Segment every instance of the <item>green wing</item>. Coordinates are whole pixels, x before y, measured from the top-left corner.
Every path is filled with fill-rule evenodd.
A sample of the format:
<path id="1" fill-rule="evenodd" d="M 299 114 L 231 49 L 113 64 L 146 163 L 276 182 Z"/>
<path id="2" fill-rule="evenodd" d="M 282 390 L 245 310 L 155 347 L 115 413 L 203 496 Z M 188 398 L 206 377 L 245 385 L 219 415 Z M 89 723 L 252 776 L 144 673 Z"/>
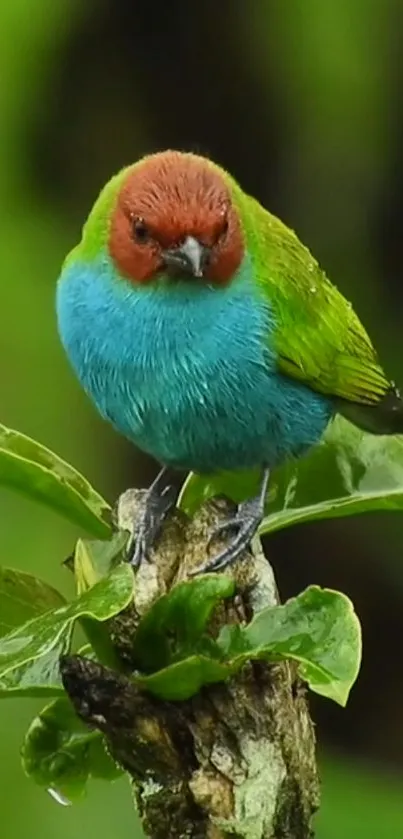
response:
<path id="1" fill-rule="evenodd" d="M 377 405 L 392 388 L 381 366 L 369 337 L 349 303 L 329 281 L 309 252 L 293 232 L 252 198 L 239 192 L 236 197 L 244 224 L 249 249 L 255 264 L 256 277 L 262 289 L 270 300 L 277 321 L 276 346 L 279 357 L 279 368 L 283 373 L 301 381 L 315 390 L 352 403 L 371 406 Z"/>

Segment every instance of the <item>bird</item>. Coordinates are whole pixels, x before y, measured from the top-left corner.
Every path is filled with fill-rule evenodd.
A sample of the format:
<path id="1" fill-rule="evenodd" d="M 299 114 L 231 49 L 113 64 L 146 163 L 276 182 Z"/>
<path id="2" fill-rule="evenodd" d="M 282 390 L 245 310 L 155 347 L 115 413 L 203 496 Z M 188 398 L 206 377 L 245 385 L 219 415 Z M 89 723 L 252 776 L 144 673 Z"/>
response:
<path id="1" fill-rule="evenodd" d="M 249 195 L 223 167 L 196 153 L 168 149 L 145 156 L 117 172 L 101 190 L 84 224 L 81 239 L 65 259 L 57 282 L 56 307 L 59 336 L 76 375 L 103 418 L 111 423 L 118 432 L 160 463 L 161 470 L 149 488 L 129 560 L 136 568 L 149 557 L 168 511 L 176 504 L 178 491 L 170 477 L 175 470 L 204 474 L 225 470 L 259 469 L 260 485 L 256 497 L 246 499 L 211 535 L 211 544 L 218 535 L 228 534 L 228 545 L 201 565 L 196 572 L 223 570 L 244 554 L 262 520 L 270 477 L 275 466 L 300 457 L 317 444 L 337 413 L 343 415 L 355 425 L 375 435 L 403 433 L 403 403 L 396 385 L 386 376 L 373 344 L 352 306 L 329 279 L 296 233 Z"/>

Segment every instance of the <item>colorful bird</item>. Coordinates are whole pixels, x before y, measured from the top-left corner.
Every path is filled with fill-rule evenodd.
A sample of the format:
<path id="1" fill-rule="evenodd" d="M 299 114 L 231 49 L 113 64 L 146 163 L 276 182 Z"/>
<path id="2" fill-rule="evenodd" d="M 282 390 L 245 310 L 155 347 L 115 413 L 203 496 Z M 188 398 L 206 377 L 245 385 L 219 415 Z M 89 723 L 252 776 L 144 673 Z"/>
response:
<path id="1" fill-rule="evenodd" d="M 338 412 L 369 432 L 384 434 L 403 433 L 403 404 L 398 391 L 385 375 L 369 337 L 348 302 L 328 280 L 298 236 L 241 189 L 226 171 L 202 156 L 174 151 L 165 151 L 145 158 L 117 173 L 102 190 L 85 223 L 81 241 L 66 258 L 57 287 L 57 312 L 60 337 L 78 378 L 100 412 L 122 434 L 164 466 L 148 493 L 144 517 L 139 525 L 132 560 L 136 566 L 146 557 L 168 510 L 175 502 L 175 491 L 168 481 L 168 467 L 205 473 L 220 470 L 260 468 L 262 475 L 260 495 L 241 504 L 236 515 L 223 526 L 234 534 L 228 547 L 198 570 L 223 569 L 243 552 L 261 522 L 270 469 L 288 459 L 298 457 L 319 441 L 331 418 Z"/>

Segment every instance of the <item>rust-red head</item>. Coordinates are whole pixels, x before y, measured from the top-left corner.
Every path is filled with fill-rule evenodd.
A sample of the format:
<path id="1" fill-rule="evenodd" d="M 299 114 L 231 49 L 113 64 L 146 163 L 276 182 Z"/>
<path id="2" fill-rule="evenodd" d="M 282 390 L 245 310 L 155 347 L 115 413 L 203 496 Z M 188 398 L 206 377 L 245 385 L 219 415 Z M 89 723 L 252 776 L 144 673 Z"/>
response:
<path id="1" fill-rule="evenodd" d="M 244 251 L 242 228 L 238 212 L 232 201 L 229 187 L 221 170 L 205 158 L 188 153 L 166 151 L 145 158 L 130 168 L 121 186 L 110 221 L 109 238 L 109 251 L 120 273 L 132 281 L 139 283 L 149 282 L 161 274 L 225 285 L 230 281 L 241 263 Z"/>

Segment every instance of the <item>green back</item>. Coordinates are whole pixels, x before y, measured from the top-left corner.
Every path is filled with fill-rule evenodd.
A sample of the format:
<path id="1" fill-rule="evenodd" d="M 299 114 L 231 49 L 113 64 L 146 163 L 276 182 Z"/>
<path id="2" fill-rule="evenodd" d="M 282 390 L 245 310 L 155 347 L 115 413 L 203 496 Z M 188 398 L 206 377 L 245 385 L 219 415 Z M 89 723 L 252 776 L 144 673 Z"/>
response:
<path id="1" fill-rule="evenodd" d="M 319 392 L 357 403 L 371 405 L 378 403 L 391 386 L 381 367 L 369 337 L 349 303 L 329 281 L 308 250 L 291 230 L 267 211 L 254 199 L 248 196 L 230 179 L 232 192 L 241 214 L 248 246 L 255 268 L 257 281 L 262 291 L 269 298 L 277 322 L 276 347 L 279 357 L 279 369 L 284 373 L 303 382 Z"/>

